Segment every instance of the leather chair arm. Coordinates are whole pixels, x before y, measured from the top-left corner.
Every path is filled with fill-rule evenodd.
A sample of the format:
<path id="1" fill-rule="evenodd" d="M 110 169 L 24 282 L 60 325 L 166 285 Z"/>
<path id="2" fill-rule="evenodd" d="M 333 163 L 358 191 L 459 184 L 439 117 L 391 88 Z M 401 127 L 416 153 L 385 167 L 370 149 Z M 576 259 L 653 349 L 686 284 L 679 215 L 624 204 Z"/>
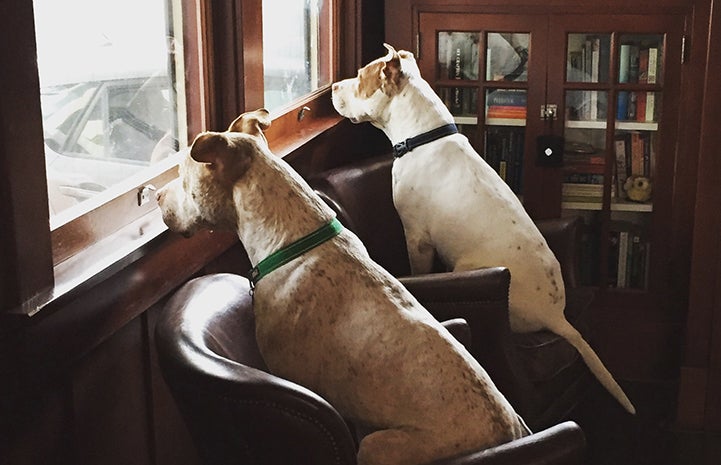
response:
<path id="1" fill-rule="evenodd" d="M 584 462 L 585 438 L 584 434 L 578 425 L 570 420 L 515 441 L 477 452 L 453 458 L 436 461 L 428 465 L 513 465 L 517 464 L 532 465 L 579 465 Z"/>
<path id="2" fill-rule="evenodd" d="M 481 364 L 489 374 L 497 386 L 517 409 L 523 410 L 528 397 L 524 393 L 531 389 L 524 373 L 520 371 L 512 342 L 508 312 L 508 293 L 510 282 L 510 272 L 503 266 L 458 272 L 449 272 L 403 277 L 399 280 L 437 320 L 444 321 L 459 318 L 466 320 L 471 332 L 469 351 Z"/>

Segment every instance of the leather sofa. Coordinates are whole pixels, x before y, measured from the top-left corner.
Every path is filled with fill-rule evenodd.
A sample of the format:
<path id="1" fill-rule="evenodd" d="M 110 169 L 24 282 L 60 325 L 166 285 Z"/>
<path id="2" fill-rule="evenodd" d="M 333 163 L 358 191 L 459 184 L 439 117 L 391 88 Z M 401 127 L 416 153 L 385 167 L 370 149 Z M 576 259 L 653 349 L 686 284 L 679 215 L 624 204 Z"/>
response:
<path id="1" fill-rule="evenodd" d="M 167 304 L 155 328 L 156 342 L 161 370 L 185 419 L 200 455 L 205 463 L 216 465 L 235 463 L 266 465 L 356 465 L 357 440 L 353 429 L 328 402 L 310 390 L 268 373 L 255 341 L 254 317 L 248 279 L 234 274 L 211 274 L 192 280 L 177 291 Z M 436 462 L 435 465 L 571 465 L 583 463 L 586 437 L 574 422 L 564 422 L 503 445 Z M 455 314 L 454 302 L 459 303 L 461 312 L 474 307 L 478 314 L 497 315 L 507 303 L 508 272 L 504 269 L 488 269 L 470 273 L 462 277 L 468 292 L 447 288 L 459 285 L 455 277 L 447 276 L 427 288 L 423 277 L 409 281 L 409 288 L 420 293 L 416 296 L 429 307 Z M 463 319 L 455 318 L 446 327 L 463 342 L 468 344 L 468 326 Z M 493 283 L 488 300 L 473 302 L 484 283 Z M 505 288 L 506 296 L 496 291 Z"/>
<path id="2" fill-rule="evenodd" d="M 582 400 L 593 378 L 577 351 L 563 339 L 546 330 L 528 334 L 512 334 L 508 329 L 506 308 L 505 323 L 492 328 L 485 327 L 473 316 L 465 316 L 471 328 L 473 344 L 470 351 L 484 366 L 500 389 L 523 416 L 533 431 L 545 428 L 572 417 L 574 411 Z M 335 210 L 340 221 L 359 236 L 364 243 L 371 257 L 395 276 L 404 277 L 411 273 L 402 224 L 393 205 L 391 181 L 392 155 L 383 155 L 362 160 L 349 165 L 329 170 L 310 177 L 308 181 L 312 188 Z M 593 298 L 593 291 L 580 285 L 579 266 L 582 221 L 578 218 L 561 218 L 540 221 L 536 223 L 561 265 L 567 297 L 566 318 L 589 340 L 589 307 Z M 437 272 L 447 272 L 445 279 L 452 279 L 453 274 L 446 271 L 441 263 L 435 262 L 433 275 L 401 280 L 406 284 L 418 280 L 432 281 Z M 487 283 L 486 289 L 493 287 L 494 283 Z M 500 292 L 508 292 L 507 285 Z"/>

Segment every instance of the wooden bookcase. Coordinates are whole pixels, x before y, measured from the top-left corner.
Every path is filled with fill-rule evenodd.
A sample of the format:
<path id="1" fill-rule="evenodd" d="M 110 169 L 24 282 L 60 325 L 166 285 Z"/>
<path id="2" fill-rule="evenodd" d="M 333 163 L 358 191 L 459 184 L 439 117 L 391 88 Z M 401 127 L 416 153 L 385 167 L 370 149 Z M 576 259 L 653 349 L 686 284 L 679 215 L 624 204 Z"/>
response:
<path id="1" fill-rule="evenodd" d="M 568 7 L 536 3 L 522 8 L 517 5 L 442 5 L 438 2 L 411 2 L 409 24 L 403 23 L 401 8 L 387 7 L 386 16 L 394 15 L 394 31 L 386 30 L 386 41 L 403 48 L 403 34 L 411 31 L 411 46 L 424 76 L 447 104 L 460 128 L 479 152 L 505 178 L 534 219 L 581 215 L 585 222 L 582 274 L 583 283 L 598 288 L 595 312 L 601 353 L 617 374 L 635 379 L 671 379 L 677 375 L 681 331 L 688 289 L 678 280 L 675 257 L 690 250 L 686 240 L 676 234 L 674 223 L 679 207 L 674 196 L 684 192 L 675 176 L 677 164 L 683 163 L 683 149 L 678 148 L 685 31 L 690 17 L 682 8 L 662 6 L 654 12 L 645 7 L 593 10 L 578 4 Z M 562 163 L 546 163 L 537 138 L 550 135 L 564 138 Z M 632 175 L 649 179 L 652 187 L 651 197 L 643 201 L 630 200 L 622 181 Z"/>

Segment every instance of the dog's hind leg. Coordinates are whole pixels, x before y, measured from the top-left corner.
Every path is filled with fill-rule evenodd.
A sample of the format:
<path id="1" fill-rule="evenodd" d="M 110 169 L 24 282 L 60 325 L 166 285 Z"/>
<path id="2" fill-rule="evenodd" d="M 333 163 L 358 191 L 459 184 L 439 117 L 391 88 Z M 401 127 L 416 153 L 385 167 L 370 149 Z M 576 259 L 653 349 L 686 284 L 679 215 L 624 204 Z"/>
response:
<path id="1" fill-rule="evenodd" d="M 411 272 L 412 275 L 425 274 L 430 273 L 433 267 L 433 263 L 435 255 L 435 250 L 428 239 L 423 239 L 417 234 L 407 231 L 405 231 L 407 240 L 406 240 L 410 264 Z"/>
<path id="2" fill-rule="evenodd" d="M 358 465 L 413 465 L 428 461 L 424 455 L 426 453 L 422 450 L 422 445 L 416 436 L 400 429 L 387 429 L 374 432 L 364 437 L 360 442 L 358 456 Z"/>

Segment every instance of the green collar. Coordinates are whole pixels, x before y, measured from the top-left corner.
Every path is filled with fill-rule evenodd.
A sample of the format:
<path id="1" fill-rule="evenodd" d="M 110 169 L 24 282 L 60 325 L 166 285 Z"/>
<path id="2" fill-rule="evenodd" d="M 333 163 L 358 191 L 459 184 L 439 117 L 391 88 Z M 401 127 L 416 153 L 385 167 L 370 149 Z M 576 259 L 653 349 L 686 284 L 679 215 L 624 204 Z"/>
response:
<path id="1" fill-rule="evenodd" d="M 284 248 L 276 251 L 258 263 L 254 268 L 250 270 L 249 277 L 251 284 L 251 288 L 254 288 L 257 282 L 263 277 L 278 268 L 339 234 L 343 229 L 343 225 L 335 218 L 315 231 L 303 237 Z"/>

